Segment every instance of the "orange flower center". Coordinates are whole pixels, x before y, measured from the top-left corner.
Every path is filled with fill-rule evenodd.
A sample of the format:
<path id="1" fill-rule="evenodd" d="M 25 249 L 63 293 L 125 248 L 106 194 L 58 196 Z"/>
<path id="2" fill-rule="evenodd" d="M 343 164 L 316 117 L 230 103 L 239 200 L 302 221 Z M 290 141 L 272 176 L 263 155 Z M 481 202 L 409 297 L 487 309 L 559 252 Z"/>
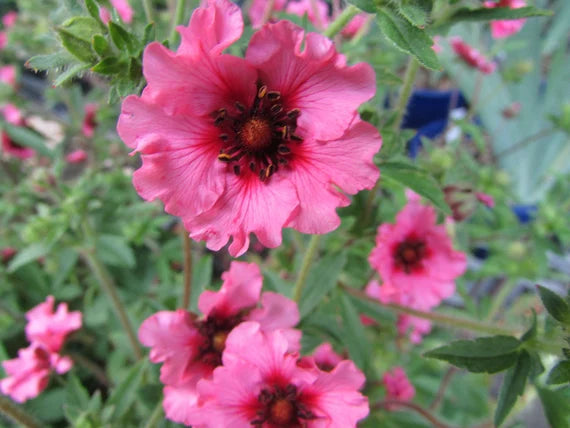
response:
<path id="1" fill-rule="evenodd" d="M 293 404 L 289 401 L 285 399 L 278 399 L 271 405 L 270 410 L 270 419 L 274 424 L 279 425 L 286 425 L 292 422 L 293 418 L 295 415 L 295 410 Z"/>
<path id="2" fill-rule="evenodd" d="M 272 138 L 271 125 L 267 120 L 253 117 L 245 123 L 239 132 L 239 136 L 242 143 L 249 149 L 254 152 L 266 149 L 270 145 Z"/>

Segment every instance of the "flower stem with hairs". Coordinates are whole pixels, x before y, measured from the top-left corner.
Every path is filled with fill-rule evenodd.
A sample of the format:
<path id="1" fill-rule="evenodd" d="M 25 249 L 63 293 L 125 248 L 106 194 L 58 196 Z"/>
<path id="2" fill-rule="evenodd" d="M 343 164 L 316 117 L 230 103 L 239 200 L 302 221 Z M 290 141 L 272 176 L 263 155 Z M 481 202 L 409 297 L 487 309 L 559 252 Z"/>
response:
<path id="1" fill-rule="evenodd" d="M 313 235 L 306 251 L 298 277 L 294 287 L 294 299 L 297 303 L 300 300 L 306 281 L 311 264 L 313 258 L 318 249 L 319 244 L 321 235 Z"/>

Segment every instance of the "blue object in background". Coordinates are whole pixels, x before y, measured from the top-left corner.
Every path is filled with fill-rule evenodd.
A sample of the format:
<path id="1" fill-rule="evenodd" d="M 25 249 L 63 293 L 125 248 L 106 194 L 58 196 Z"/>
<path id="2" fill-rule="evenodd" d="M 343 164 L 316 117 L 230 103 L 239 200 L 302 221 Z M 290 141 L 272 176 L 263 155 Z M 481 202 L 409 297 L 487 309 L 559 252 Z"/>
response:
<path id="1" fill-rule="evenodd" d="M 408 104 L 401 128 L 406 128 L 417 129 L 417 134 L 407 143 L 408 154 L 411 158 L 415 158 L 422 146 L 421 137 L 434 138 L 441 134 L 446 129 L 448 122 L 449 112 L 454 109 L 468 106 L 467 101 L 458 89 L 447 91 L 424 89 L 413 91 Z"/>
<path id="2" fill-rule="evenodd" d="M 511 209 L 518 219 L 519 223 L 526 224 L 533 221 L 536 215 L 538 208 L 536 204 L 518 204 L 512 206 Z"/>

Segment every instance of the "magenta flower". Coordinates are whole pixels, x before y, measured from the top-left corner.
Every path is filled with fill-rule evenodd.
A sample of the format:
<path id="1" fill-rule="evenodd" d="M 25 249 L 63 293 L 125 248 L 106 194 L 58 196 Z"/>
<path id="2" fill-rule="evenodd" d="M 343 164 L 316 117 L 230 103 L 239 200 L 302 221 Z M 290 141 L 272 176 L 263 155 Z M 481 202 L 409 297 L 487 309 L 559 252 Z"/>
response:
<path id="1" fill-rule="evenodd" d="M 87 152 L 83 151 L 85 150 L 78 149 L 71 152 L 66 155 L 65 158 L 66 162 L 72 164 L 77 164 L 82 163 L 86 161 L 88 157 Z"/>
<path id="2" fill-rule="evenodd" d="M 7 45 L 8 44 L 7 35 L 5 31 L 0 31 L 0 51 L 2 51 Z"/>
<path id="3" fill-rule="evenodd" d="M 3 361 L 2 365 L 8 377 L 0 380 L 0 390 L 3 394 L 8 395 L 18 402 L 24 402 L 39 395 L 48 385 L 50 373 L 54 371 L 59 374 L 65 373 L 72 367 L 73 363 L 69 358 L 50 351 L 41 344 L 36 342 L 27 347 L 18 351 L 18 358 Z"/>
<path id="4" fill-rule="evenodd" d="M 357 422 L 367 416 L 369 411 L 367 399 L 357 390 L 364 384 L 365 378 L 351 361 L 341 361 L 330 373 L 314 368 L 305 368 L 297 364 L 297 354 L 288 353 L 288 340 L 278 331 L 263 333 L 258 323 L 248 322 L 240 325 L 229 334 L 223 357 L 223 365 L 215 369 L 211 380 L 201 380 L 197 387 L 202 404 L 194 424 L 201 427 L 224 427 L 245 428 L 254 426 L 259 428 L 286 427 L 316 427 L 345 428 L 356 427 Z"/>
<path id="5" fill-rule="evenodd" d="M 387 392 L 386 397 L 387 400 L 394 400 L 406 402 L 410 401 L 415 395 L 415 388 L 410 382 L 403 368 L 399 367 L 395 367 L 392 371 L 384 373 L 382 380 Z M 390 406 L 389 409 L 393 410 L 397 408 L 397 406 Z"/>
<path id="6" fill-rule="evenodd" d="M 482 203 L 486 206 L 490 208 L 492 208 L 495 206 L 495 202 L 494 197 L 490 195 L 482 192 L 476 192 L 475 195 L 478 201 Z"/>
<path id="7" fill-rule="evenodd" d="M 143 58 L 143 71 L 148 84 L 141 97 L 131 96 L 124 101 L 117 131 L 124 142 L 142 156 L 142 166 L 133 176 L 134 186 L 142 197 L 148 200 L 161 199 L 166 211 L 181 218 L 192 239 L 207 241 L 208 248 L 219 251 L 231 237 L 230 255 L 239 256 L 248 249 L 250 233 L 254 233 L 262 245 L 271 248 L 280 245 L 282 228 L 291 227 L 305 233 L 327 233 L 338 227 L 340 220 L 335 210 L 350 203 L 345 193 L 352 194 L 374 185 L 380 174 L 371 159 L 381 146 L 381 138 L 373 126 L 359 120 L 357 107 L 375 94 L 375 79 L 373 69 L 365 63 L 348 67 L 331 41 L 313 32 L 305 36 L 302 29 L 286 21 L 266 25 L 251 38 L 245 59 L 220 53 L 241 36 L 243 25 L 240 8 L 226 0 L 209 0 L 208 6 L 195 10 L 188 27 L 179 27 L 182 41 L 176 55 L 157 42 L 147 46 Z"/>
<path id="8" fill-rule="evenodd" d="M 310 22 L 319 30 L 324 30 L 329 24 L 328 7 L 327 3 L 321 0 L 314 0 L 316 5 L 316 12 L 311 1 L 312 0 L 298 0 L 296 1 L 290 1 L 287 6 L 286 11 L 288 13 L 302 17 L 306 14 Z"/>
<path id="9" fill-rule="evenodd" d="M 370 14 L 363 13 L 359 13 L 351 19 L 341 32 L 344 37 L 351 38 L 355 36 L 366 24 L 369 19 Z"/>
<path id="10" fill-rule="evenodd" d="M 505 20 L 497 20 L 491 21 L 491 31 L 492 37 L 496 39 L 505 38 L 517 33 L 523 28 L 526 19 Z M 484 6 L 487 8 L 506 8 L 515 9 L 527 6 L 524 0 L 501 0 L 497 2 L 489 1 L 484 2 Z"/>
<path id="11" fill-rule="evenodd" d="M 383 298 L 392 302 L 420 309 L 427 310 L 436 306 L 444 299 L 451 296 L 455 290 L 454 280 L 466 270 L 466 258 L 464 253 L 455 250 L 444 226 L 436 224 L 436 213 L 433 207 L 421 204 L 417 195 L 410 195 L 408 203 L 397 215 L 395 224 L 382 224 L 378 229 L 376 244 L 369 257 L 370 264 L 378 271 L 384 282 L 382 289 Z"/>
<path id="12" fill-rule="evenodd" d="M 0 259 L 3 264 L 7 264 L 17 253 L 16 249 L 12 247 L 5 247 L 0 250 Z"/>
<path id="13" fill-rule="evenodd" d="M 12 140 L 12 139 L 7 132 L 2 131 L 0 135 L 2 142 L 2 151 L 8 155 L 22 159 L 26 159 L 34 156 L 35 150 L 21 145 Z M 20 110 L 12 104 L 7 104 L 0 109 L 0 111 L 3 115 L 6 122 L 12 125 L 24 127 L 26 124 L 25 120 L 21 114 Z"/>
<path id="14" fill-rule="evenodd" d="M 266 9 L 269 4 L 269 0 L 253 0 L 250 7 L 248 11 L 248 16 L 252 25 L 253 29 L 258 29 L 262 26 L 264 17 L 267 12 Z M 284 10 L 287 0 L 274 0 L 273 5 L 272 12 L 276 12 Z M 269 17 L 270 19 L 273 13 L 269 13 Z"/>
<path id="15" fill-rule="evenodd" d="M 97 126 L 96 115 L 98 108 L 97 104 L 93 103 L 87 103 L 84 108 L 85 114 L 83 119 L 82 128 L 82 132 L 86 137 L 91 138 L 93 137 L 95 130 Z"/>
<path id="16" fill-rule="evenodd" d="M 327 342 L 324 342 L 315 349 L 312 354 L 312 357 L 317 365 L 321 370 L 329 372 L 335 368 L 343 359 L 343 357 L 334 351 L 331 344 Z"/>
<path id="17" fill-rule="evenodd" d="M 111 20 L 111 14 L 109 10 L 106 7 L 102 6 L 99 9 L 99 17 L 103 23 L 107 25 Z"/>
<path id="18" fill-rule="evenodd" d="M 51 352 L 59 352 L 67 336 L 72 332 L 81 328 L 82 324 L 82 314 L 78 311 L 68 312 L 68 308 L 66 303 L 60 303 L 54 313 L 54 304 L 55 300 L 53 296 L 48 296 L 46 301 L 29 310 L 26 314 L 26 318 L 28 322 L 26 326 L 26 335 L 29 341 L 33 343 L 40 343 Z"/>
<path id="19" fill-rule="evenodd" d="M 12 65 L 8 65 L 6 66 L 0 67 L 0 82 L 10 86 L 13 88 L 17 87 L 16 86 L 16 67 Z"/>
<path id="20" fill-rule="evenodd" d="M 477 69 L 485 74 L 490 74 L 494 72 L 496 68 L 496 63 L 487 59 L 476 49 L 466 43 L 459 37 L 452 37 L 450 40 L 451 45 L 455 53 L 467 64 L 471 67 Z"/>
<path id="21" fill-rule="evenodd" d="M 117 11 L 120 17 L 125 23 L 130 24 L 132 20 L 134 13 L 128 1 L 129 0 L 110 0 L 111 4 Z"/>
<path id="22" fill-rule="evenodd" d="M 14 11 L 11 11 L 7 13 L 2 17 L 2 22 L 5 29 L 9 29 L 13 27 L 15 24 L 18 18 L 18 13 Z"/>

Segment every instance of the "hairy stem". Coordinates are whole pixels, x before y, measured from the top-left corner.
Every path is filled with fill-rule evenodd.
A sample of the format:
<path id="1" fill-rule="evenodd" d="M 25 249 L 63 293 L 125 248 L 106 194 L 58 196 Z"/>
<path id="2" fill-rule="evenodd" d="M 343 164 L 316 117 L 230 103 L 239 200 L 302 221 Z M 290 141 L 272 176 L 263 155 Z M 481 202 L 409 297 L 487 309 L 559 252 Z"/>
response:
<path id="1" fill-rule="evenodd" d="M 450 428 L 450 426 L 445 424 L 441 422 L 433 415 L 427 410 L 414 403 L 396 400 L 384 400 L 374 405 L 374 409 L 389 409 L 395 407 L 405 407 L 415 411 L 416 412 L 421 415 L 431 423 L 437 428 Z"/>
<path id="2" fill-rule="evenodd" d="M 28 414 L 20 407 L 13 403 L 7 398 L 1 395 L 0 396 L 0 413 L 16 423 L 23 427 L 30 428 L 38 428 L 41 426 L 39 422 L 35 420 L 32 416 Z"/>
<path id="3" fill-rule="evenodd" d="M 359 9 L 353 5 L 349 5 L 327 28 L 322 34 L 327 37 L 332 39 L 336 34 L 340 33 L 343 29 L 353 17 L 359 13 Z"/>
<path id="4" fill-rule="evenodd" d="M 300 300 L 306 281 L 311 264 L 313 258 L 318 249 L 319 244 L 321 235 L 313 235 L 310 242 L 305 254 L 302 264 L 297 280 L 294 286 L 294 299 L 297 303 Z"/>
<path id="5" fill-rule="evenodd" d="M 188 233 L 182 226 L 181 230 L 184 258 L 184 289 L 182 303 L 182 308 L 188 309 L 191 300 L 192 278 L 192 262 L 191 241 L 189 237 Z"/>

